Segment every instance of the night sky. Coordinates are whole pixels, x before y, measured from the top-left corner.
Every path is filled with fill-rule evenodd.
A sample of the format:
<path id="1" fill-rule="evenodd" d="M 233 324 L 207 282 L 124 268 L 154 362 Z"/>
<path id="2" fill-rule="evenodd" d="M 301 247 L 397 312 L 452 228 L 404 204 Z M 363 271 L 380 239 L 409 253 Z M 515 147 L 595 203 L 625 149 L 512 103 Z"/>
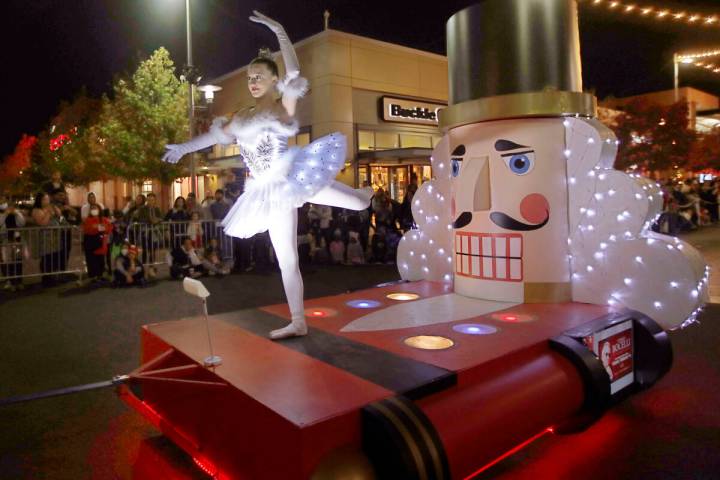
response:
<path id="1" fill-rule="evenodd" d="M 160 46 L 167 47 L 178 66 L 186 62 L 184 0 L 11 0 L 3 2 L 2 55 L 5 114 L 0 142 L 0 157 L 10 152 L 22 133 L 34 134 L 46 126 L 62 99 L 70 99 L 84 86 L 93 96 L 109 92 L 114 74 L 133 71 L 139 59 Z M 249 63 L 261 46 L 278 47 L 274 37 L 267 29 L 246 20 L 254 8 L 282 22 L 295 42 L 320 31 L 323 25 L 322 12 L 327 8 L 331 13 L 330 28 L 443 54 L 445 49 L 444 23 L 451 14 L 478 0 L 429 2 L 410 1 L 272 0 L 192 0 L 194 61 L 207 80 Z M 580 22 L 584 84 L 601 98 L 609 95 L 624 96 L 672 87 L 672 52 L 720 47 L 720 25 L 710 28 L 626 17 L 581 3 Z M 700 69 L 684 67 L 681 74 L 682 85 L 689 85 L 720 95 L 720 76 Z M 720 14 L 720 2 L 684 0 L 682 8 Z M 638 0 L 639 4 L 673 7 L 680 4 L 659 0 L 648 2 Z"/>

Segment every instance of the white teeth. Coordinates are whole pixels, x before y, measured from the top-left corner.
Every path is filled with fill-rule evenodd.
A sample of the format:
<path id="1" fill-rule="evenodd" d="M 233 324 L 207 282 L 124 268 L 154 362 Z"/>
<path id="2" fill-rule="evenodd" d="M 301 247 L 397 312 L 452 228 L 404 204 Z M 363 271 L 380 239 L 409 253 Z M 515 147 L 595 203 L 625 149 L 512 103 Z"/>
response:
<path id="1" fill-rule="evenodd" d="M 492 265 L 493 259 L 488 257 L 483 257 L 482 260 L 483 269 L 482 272 L 482 276 L 486 278 L 492 278 L 493 271 L 492 270 Z"/>
<path id="2" fill-rule="evenodd" d="M 514 280 L 519 280 L 522 278 L 521 271 L 521 260 L 517 259 L 510 259 L 510 278 Z M 512 250 L 512 245 L 511 248 Z"/>
<path id="3" fill-rule="evenodd" d="M 471 265 L 472 269 L 471 268 L 470 274 L 474 276 L 480 276 L 481 272 L 480 271 L 480 257 L 474 256 L 473 256 L 471 261 Z"/>
<path id="4" fill-rule="evenodd" d="M 485 236 L 483 237 L 482 238 L 482 254 L 486 256 L 491 256 L 492 254 L 492 238 Z"/>
<path id="5" fill-rule="evenodd" d="M 455 236 L 456 270 L 458 274 L 475 278 L 503 281 L 518 281 L 523 279 L 522 266 L 522 238 L 514 236 L 496 236 L 488 234 L 465 234 L 457 233 Z"/>
<path id="6" fill-rule="evenodd" d="M 495 259 L 496 271 L 496 277 L 499 279 L 505 279 L 506 277 L 506 260 L 503 258 L 497 258 Z"/>
<path id="7" fill-rule="evenodd" d="M 475 255 L 479 255 L 481 254 L 480 249 L 479 242 L 480 244 L 479 239 L 477 236 L 473 236 L 472 238 L 471 236 L 471 254 Z"/>
<path id="8" fill-rule="evenodd" d="M 521 239 L 516 237 L 511 237 L 510 240 L 510 257 L 514 257 L 518 258 L 521 257 Z"/>
<path id="9" fill-rule="evenodd" d="M 495 245 L 495 256 L 498 257 L 506 257 L 506 238 L 496 238 L 494 239 Z"/>

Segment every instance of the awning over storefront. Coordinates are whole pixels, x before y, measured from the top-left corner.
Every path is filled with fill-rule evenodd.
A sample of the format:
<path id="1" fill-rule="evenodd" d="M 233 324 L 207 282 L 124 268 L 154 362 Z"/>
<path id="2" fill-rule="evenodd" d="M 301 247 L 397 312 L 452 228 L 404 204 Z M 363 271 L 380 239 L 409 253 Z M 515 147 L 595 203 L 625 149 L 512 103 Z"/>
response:
<path id="1" fill-rule="evenodd" d="M 430 157 L 432 153 L 432 149 L 428 148 L 398 148 L 400 149 L 381 150 L 360 152 L 358 155 L 358 161 L 359 165 L 430 165 Z"/>

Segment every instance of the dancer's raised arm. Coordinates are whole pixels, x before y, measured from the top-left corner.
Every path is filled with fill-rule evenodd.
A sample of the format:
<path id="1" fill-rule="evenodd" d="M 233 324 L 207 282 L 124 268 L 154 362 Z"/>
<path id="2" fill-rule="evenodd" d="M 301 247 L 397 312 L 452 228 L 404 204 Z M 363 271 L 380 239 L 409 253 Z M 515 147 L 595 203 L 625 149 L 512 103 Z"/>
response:
<path id="1" fill-rule="evenodd" d="M 283 27 L 280 23 L 255 10 L 254 9 L 253 16 L 249 17 L 251 21 L 265 25 L 275 34 L 278 40 L 287 76 L 291 78 L 297 77 L 300 71 L 299 64 L 293 45 Z"/>
<path id="2" fill-rule="evenodd" d="M 300 69 L 298 60 L 293 45 L 283 27 L 280 23 L 268 17 L 257 11 L 253 11 L 254 15 L 250 17 L 251 21 L 265 25 L 275 34 L 278 40 L 286 72 L 285 78 L 279 81 L 277 86 L 282 96 L 282 102 L 289 115 L 294 116 L 297 99 L 303 96 L 307 92 L 308 86 L 307 79 L 300 76 Z"/>
<path id="3" fill-rule="evenodd" d="M 162 158 L 163 162 L 176 163 L 186 154 L 201 150 L 219 143 L 224 144 L 232 143 L 233 139 L 231 135 L 226 132 L 223 127 L 226 123 L 226 119 L 220 117 L 215 119 L 209 132 L 195 137 L 187 142 L 180 144 L 169 144 L 165 146 L 167 150 Z"/>

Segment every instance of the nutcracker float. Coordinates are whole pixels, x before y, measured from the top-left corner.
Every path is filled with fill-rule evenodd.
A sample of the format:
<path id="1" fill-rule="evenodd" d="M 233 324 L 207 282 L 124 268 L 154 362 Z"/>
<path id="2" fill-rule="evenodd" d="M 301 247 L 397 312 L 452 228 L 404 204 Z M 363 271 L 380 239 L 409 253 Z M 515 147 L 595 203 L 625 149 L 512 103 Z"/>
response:
<path id="1" fill-rule="evenodd" d="M 661 200 L 655 183 L 612 170 L 617 145 L 613 134 L 595 119 L 595 98 L 582 92 L 576 3 L 572 0 L 487 0 L 454 14 L 447 23 L 450 106 L 439 114 L 445 135 L 432 154 L 435 179 L 422 185 L 412 202 L 417 229 L 407 233 L 398 250 L 398 268 L 408 282 L 304 302 L 309 334 L 278 343 L 266 338 L 266 332 L 300 316 L 284 304 L 209 316 L 211 320 L 187 319 L 144 326 L 142 333 L 142 366 L 126 378 L 120 395 L 217 478 L 318 479 L 460 479 L 473 477 L 532 439 L 548 433 L 580 432 L 625 396 L 651 386 L 669 370 L 673 355 L 666 330 L 692 320 L 707 293 L 705 263 L 688 244 L 647 230 Z M 214 353 L 222 357 L 222 364 L 203 364 L 212 331 Z"/>

